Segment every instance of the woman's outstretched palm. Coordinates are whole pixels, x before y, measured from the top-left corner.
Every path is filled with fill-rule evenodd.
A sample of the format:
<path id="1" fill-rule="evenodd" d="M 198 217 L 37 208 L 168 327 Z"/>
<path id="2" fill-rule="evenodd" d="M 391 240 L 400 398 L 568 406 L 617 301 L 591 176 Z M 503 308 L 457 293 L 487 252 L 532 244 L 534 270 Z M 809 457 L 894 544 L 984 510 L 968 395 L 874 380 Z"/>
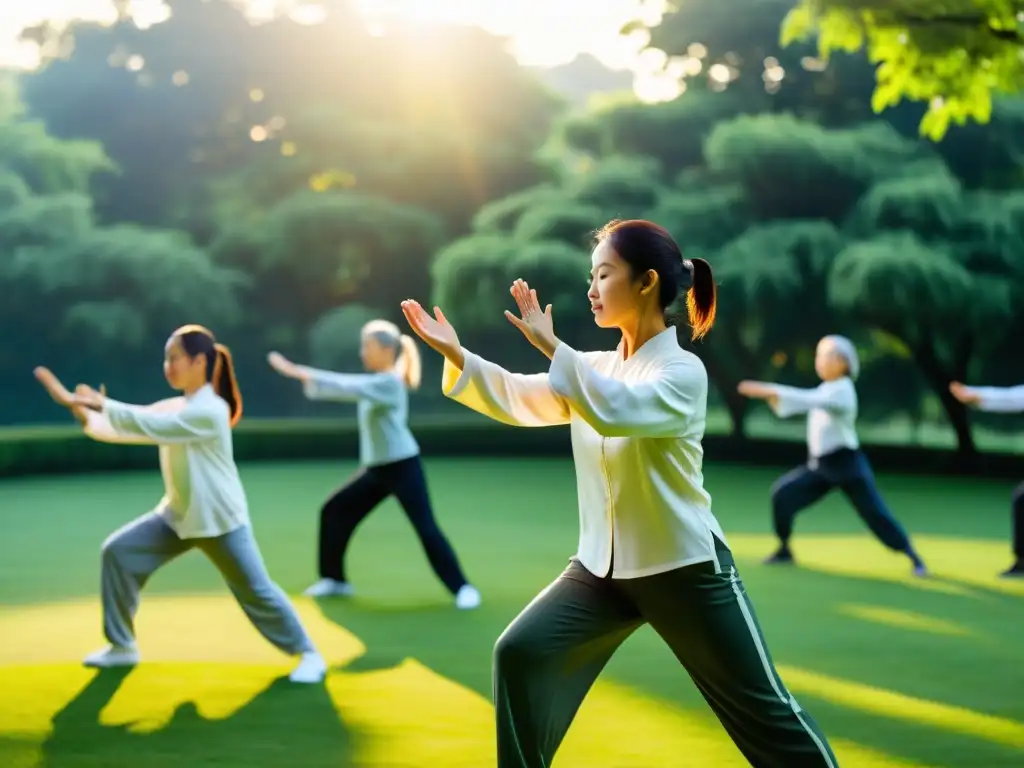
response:
<path id="1" fill-rule="evenodd" d="M 460 367 L 462 358 L 461 344 L 454 328 L 447 320 L 439 307 L 434 307 L 434 316 L 429 315 L 418 302 L 410 299 L 402 302 L 402 310 L 411 328 L 426 344 Z"/>

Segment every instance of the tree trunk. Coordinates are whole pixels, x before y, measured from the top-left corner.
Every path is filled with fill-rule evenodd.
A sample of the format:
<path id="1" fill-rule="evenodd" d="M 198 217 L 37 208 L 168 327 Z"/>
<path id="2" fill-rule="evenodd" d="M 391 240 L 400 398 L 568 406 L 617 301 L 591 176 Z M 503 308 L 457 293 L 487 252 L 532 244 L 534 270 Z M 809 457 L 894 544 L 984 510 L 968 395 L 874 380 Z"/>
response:
<path id="1" fill-rule="evenodd" d="M 962 365 L 962 370 L 947 371 L 943 367 L 932 345 L 926 343 L 914 348 L 913 354 L 927 381 L 939 398 L 956 435 L 959 453 L 967 455 L 976 455 L 976 449 L 968 417 L 967 408 L 950 393 L 949 388 L 950 383 L 955 380 L 963 380 L 966 370 L 966 361 L 970 356 L 958 352 L 956 366 L 958 370 Z"/>

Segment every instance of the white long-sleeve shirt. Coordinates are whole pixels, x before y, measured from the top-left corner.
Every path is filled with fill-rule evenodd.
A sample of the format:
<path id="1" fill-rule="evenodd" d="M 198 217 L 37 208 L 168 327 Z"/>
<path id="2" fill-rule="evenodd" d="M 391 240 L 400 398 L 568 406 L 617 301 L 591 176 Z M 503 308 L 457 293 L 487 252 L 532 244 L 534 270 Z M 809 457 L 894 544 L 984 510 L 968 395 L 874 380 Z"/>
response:
<path id="1" fill-rule="evenodd" d="M 858 408 L 857 394 L 853 381 L 847 376 L 835 380 L 822 382 L 818 387 L 808 389 L 772 384 L 772 389 L 778 399 L 772 409 L 781 418 L 807 413 L 807 438 L 808 452 L 812 461 L 842 448 L 859 449 L 859 441 L 855 426 Z"/>
<path id="2" fill-rule="evenodd" d="M 577 557 L 586 568 L 598 576 L 610 575 L 623 579 L 642 577 L 693 564 L 717 560 L 713 536 L 726 540 L 710 508 L 710 497 L 703 486 L 701 441 L 705 430 L 708 381 L 702 361 L 679 346 L 672 327 L 648 341 L 625 361 L 620 351 L 579 353 L 563 343 L 556 349 L 548 374 L 516 375 L 463 349 L 465 361 L 462 372 L 446 361 L 441 384 L 446 395 L 480 413 L 512 426 L 535 427 L 569 424 L 577 479 L 580 530 Z"/>
<path id="3" fill-rule="evenodd" d="M 229 407 L 207 384 L 190 396 L 167 399 L 149 406 L 131 405 L 107 398 L 102 412 L 87 410 L 86 434 L 98 441 L 159 446 L 159 458 L 166 493 L 155 509 L 181 538 L 218 537 L 250 523 L 247 500 L 234 459 Z"/>
<path id="4" fill-rule="evenodd" d="M 343 374 L 303 366 L 299 369 L 309 377 L 304 387 L 305 394 L 310 399 L 348 402 L 357 401 L 360 463 L 365 466 L 376 466 L 395 462 L 419 455 L 420 449 L 408 426 L 408 392 L 404 383 L 396 372 L 387 372 L 360 374 Z"/>
<path id="5" fill-rule="evenodd" d="M 976 407 L 983 411 L 1010 413 L 1024 411 L 1024 385 L 1009 387 L 966 387 L 969 393 L 980 396 L 981 400 Z"/>

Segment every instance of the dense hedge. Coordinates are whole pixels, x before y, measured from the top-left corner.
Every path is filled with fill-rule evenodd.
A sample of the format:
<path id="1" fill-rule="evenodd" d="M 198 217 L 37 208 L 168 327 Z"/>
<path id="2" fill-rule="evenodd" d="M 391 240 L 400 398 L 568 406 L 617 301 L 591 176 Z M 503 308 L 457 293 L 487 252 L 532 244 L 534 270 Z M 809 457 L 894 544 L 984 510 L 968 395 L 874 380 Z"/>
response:
<path id="1" fill-rule="evenodd" d="M 21 475 L 149 468 L 157 466 L 156 451 L 141 446 L 101 444 L 88 439 L 74 426 L 48 426 L 44 427 L 0 429 L 0 477 Z M 455 421 L 449 416 L 414 421 L 413 428 L 425 455 L 567 455 L 570 449 L 568 429 L 520 429 L 508 427 L 471 414 Z M 237 461 L 305 459 L 356 458 L 359 447 L 355 421 L 324 420 L 266 420 L 252 419 L 241 422 L 234 437 Z M 891 471 L 980 475 L 1009 478 L 1024 477 L 1024 457 L 1018 455 L 982 454 L 971 459 L 948 451 L 897 446 L 869 446 L 865 447 L 876 469 Z M 734 439 L 721 435 L 708 435 L 703 443 L 707 460 L 782 466 L 797 464 L 806 458 L 803 442 Z"/>

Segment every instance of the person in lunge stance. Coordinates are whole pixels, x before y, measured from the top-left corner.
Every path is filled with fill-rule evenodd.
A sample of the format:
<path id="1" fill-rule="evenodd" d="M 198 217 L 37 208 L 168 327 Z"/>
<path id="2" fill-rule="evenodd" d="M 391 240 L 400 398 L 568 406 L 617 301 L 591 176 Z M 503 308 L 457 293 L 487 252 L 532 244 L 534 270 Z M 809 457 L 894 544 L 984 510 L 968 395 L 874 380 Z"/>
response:
<path id="1" fill-rule="evenodd" d="M 355 529 L 382 501 L 394 494 L 414 527 L 434 571 L 454 597 L 458 609 L 475 609 L 481 602 L 480 592 L 466 581 L 452 546 L 437 524 L 432 510 L 418 444 L 408 426 L 408 390 L 419 387 L 421 364 L 416 342 L 388 320 L 373 320 L 362 328 L 360 355 L 367 374 L 337 373 L 294 364 L 278 353 L 272 351 L 267 360 L 278 373 L 303 382 L 306 396 L 315 400 L 357 401 L 361 468 L 351 480 L 331 496 L 321 508 L 319 534 L 319 579 L 305 591 L 308 596 L 321 597 L 354 593 L 345 568 L 345 557 Z"/>
<path id="2" fill-rule="evenodd" d="M 85 665 L 95 667 L 132 666 L 140 660 L 133 626 L 142 588 L 157 569 L 193 548 L 201 550 L 219 570 L 245 614 L 266 639 L 287 654 L 300 658 L 289 679 L 300 684 L 322 682 L 327 669 L 286 595 L 269 576 L 251 526 L 246 496 L 233 457 L 232 429 L 242 415 L 242 403 L 229 350 L 202 326 L 188 325 L 176 330 L 165 345 L 164 373 L 170 386 L 183 394 L 148 406 L 123 404 L 81 384 L 72 395 L 47 368 L 36 368 L 36 376 L 56 402 L 71 409 L 83 424 L 85 433 L 97 441 L 157 445 L 166 493 L 155 509 L 114 532 L 103 544 L 101 585 L 104 631 L 110 646 L 86 657 Z"/>
<path id="3" fill-rule="evenodd" d="M 974 387 L 966 386 L 959 382 L 953 382 L 950 386 L 950 391 L 960 402 L 984 411 L 1007 413 L 1024 411 L 1024 385 L 1009 387 Z M 1012 546 L 1015 559 L 1012 565 L 1000 575 L 1005 578 L 1024 578 L 1024 483 L 1020 483 L 1012 493 Z"/>
<path id="4" fill-rule="evenodd" d="M 587 692 L 616 649 L 636 629 L 649 623 L 671 648 L 746 759 L 757 768 L 835 768 L 838 763 L 823 733 L 780 680 L 702 480 L 702 440 L 705 428 L 708 378 L 700 358 L 682 349 L 664 312 L 683 291 L 695 339 L 709 332 L 716 314 L 716 292 L 709 263 L 698 259 L 684 260 L 674 239 L 662 228 L 645 220 L 609 223 L 599 234 L 593 254 L 589 298 L 598 327 L 618 329 L 623 335 L 616 351 L 578 353 L 554 335 L 551 306 L 541 309 L 536 292 L 519 279 L 511 287 L 520 315 L 505 315 L 552 363 L 547 374 L 515 375 L 463 348 L 456 333 L 437 307 L 432 318 L 415 300 L 402 303 L 405 316 L 416 333 L 445 357 L 443 392 L 468 407 L 509 425 L 536 427 L 570 424 L 578 488 L 580 528 L 579 549 L 562 574 L 527 606 L 498 639 L 493 656 L 498 768 L 547 768 L 551 763 Z"/>
<path id="5" fill-rule="evenodd" d="M 854 344 L 844 336 L 830 335 L 820 340 L 816 350 L 815 369 L 822 382 L 818 387 L 806 389 L 755 381 L 741 381 L 737 390 L 747 397 L 765 400 L 780 418 L 807 413 L 808 462 L 785 475 L 776 482 L 771 491 L 774 527 L 780 543 L 777 551 L 767 559 L 767 563 L 793 563 L 794 559 L 789 543 L 793 532 L 793 522 L 798 513 L 814 504 L 836 487 L 842 490 L 866 525 L 885 546 L 909 557 L 914 575 L 927 576 L 927 567 L 913 546 L 905 529 L 896 519 L 882 498 L 867 458 L 861 450 L 855 426 L 858 404 L 854 381 L 859 373 L 859 361 Z"/>

